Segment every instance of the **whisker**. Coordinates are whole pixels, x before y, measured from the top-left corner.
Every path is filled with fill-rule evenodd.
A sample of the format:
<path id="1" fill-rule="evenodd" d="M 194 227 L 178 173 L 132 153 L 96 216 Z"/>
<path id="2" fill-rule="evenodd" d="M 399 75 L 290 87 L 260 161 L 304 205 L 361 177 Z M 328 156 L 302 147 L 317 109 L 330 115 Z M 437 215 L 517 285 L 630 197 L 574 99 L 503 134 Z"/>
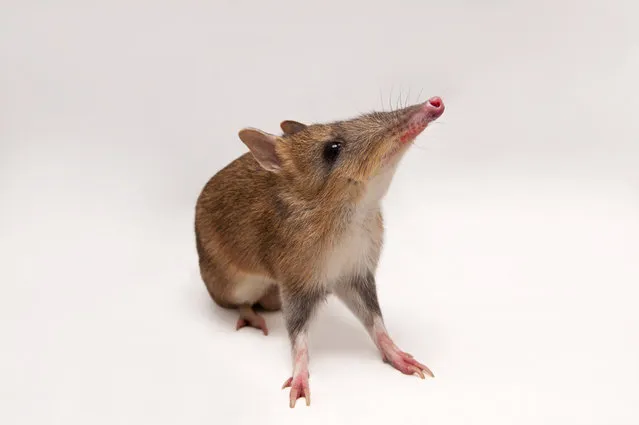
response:
<path id="1" fill-rule="evenodd" d="M 417 102 L 418 103 L 420 103 L 421 96 L 423 91 L 423 86 L 421 90 L 420 88 L 420 91 L 418 95 Z"/>
<path id="2" fill-rule="evenodd" d="M 422 146 L 418 144 L 415 142 L 413 142 L 412 147 L 416 148 L 422 151 L 432 151 L 432 148 L 429 146 Z"/>

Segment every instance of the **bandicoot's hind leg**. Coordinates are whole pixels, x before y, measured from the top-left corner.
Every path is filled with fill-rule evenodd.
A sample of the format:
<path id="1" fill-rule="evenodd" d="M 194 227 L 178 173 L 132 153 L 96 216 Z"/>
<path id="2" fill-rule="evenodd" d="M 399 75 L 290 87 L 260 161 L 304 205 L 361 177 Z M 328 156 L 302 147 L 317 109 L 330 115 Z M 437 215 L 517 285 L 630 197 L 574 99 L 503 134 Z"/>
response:
<path id="1" fill-rule="evenodd" d="M 279 287 L 276 285 L 272 285 L 266 293 L 259 299 L 258 303 L 264 310 L 269 311 L 276 311 L 281 309 L 281 301 Z"/>
<path id="2" fill-rule="evenodd" d="M 236 330 L 249 326 L 258 329 L 262 330 L 264 335 L 268 335 L 268 329 L 265 321 L 263 317 L 254 311 L 251 305 L 245 304 L 238 307 L 240 315 L 237 322 L 236 326 Z"/>
<path id="3" fill-rule="evenodd" d="M 242 276 L 231 279 L 216 268 L 214 263 L 208 261 L 208 257 L 201 255 L 200 260 L 201 275 L 209 292 L 215 303 L 224 308 L 238 308 L 239 316 L 236 326 L 236 330 L 249 326 L 259 329 L 267 336 L 268 330 L 264 318 L 253 310 L 253 306 L 259 303 L 264 299 L 263 307 L 270 310 L 275 308 L 279 299 L 279 291 L 275 292 L 276 299 L 273 294 L 273 290 L 260 278 Z"/>
<path id="4" fill-rule="evenodd" d="M 239 329 L 248 326 L 263 330 L 264 335 L 268 335 L 268 330 L 264 319 L 260 314 L 256 313 L 252 306 L 248 304 L 245 304 L 238 307 L 240 314 L 237 324 L 236 329 Z M 281 301 L 279 293 L 279 289 L 276 285 L 272 285 L 268 290 L 257 302 L 256 305 L 267 311 L 276 311 L 281 309 Z"/>
<path id="5" fill-rule="evenodd" d="M 249 302 L 238 302 L 235 300 L 229 298 L 224 291 L 220 291 L 218 286 L 210 284 L 215 281 L 207 275 L 203 273 L 204 277 L 210 278 L 205 281 L 208 290 L 212 298 L 216 304 L 223 308 L 230 309 L 237 308 L 240 315 L 236 325 L 236 330 L 248 326 L 261 329 L 265 336 L 269 333 L 264 318 L 253 310 L 252 305 L 255 303 Z"/>

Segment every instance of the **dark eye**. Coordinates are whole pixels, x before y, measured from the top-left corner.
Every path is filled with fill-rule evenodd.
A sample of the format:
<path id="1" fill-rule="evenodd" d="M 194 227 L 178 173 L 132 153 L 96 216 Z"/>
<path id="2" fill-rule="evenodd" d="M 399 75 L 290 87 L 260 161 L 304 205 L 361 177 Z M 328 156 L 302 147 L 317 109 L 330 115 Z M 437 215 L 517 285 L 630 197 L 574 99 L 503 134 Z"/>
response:
<path id="1" fill-rule="evenodd" d="M 340 153 L 342 145 L 341 141 L 330 141 L 325 144 L 323 150 L 323 160 L 329 164 L 333 164 L 337 159 Z"/>

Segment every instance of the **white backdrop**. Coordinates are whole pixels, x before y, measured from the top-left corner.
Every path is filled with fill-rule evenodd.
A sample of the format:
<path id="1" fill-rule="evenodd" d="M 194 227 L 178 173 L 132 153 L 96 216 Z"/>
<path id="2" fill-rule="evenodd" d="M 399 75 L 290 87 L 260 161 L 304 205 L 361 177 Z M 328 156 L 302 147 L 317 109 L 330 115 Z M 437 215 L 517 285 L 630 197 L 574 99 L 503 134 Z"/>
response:
<path id="1" fill-rule="evenodd" d="M 113 0 L 109 2 L 1 0 L 0 25 L 0 424 L 230 424 L 269 423 L 540 424 L 639 424 L 639 313 L 636 308 L 639 279 L 639 52 L 638 7 L 634 1 L 354 1 L 294 2 Z M 442 95 L 447 108 L 440 125 L 429 127 L 406 157 L 386 199 L 387 240 L 378 275 L 380 297 L 388 328 L 400 346 L 431 367 L 437 378 L 425 381 L 402 375 L 383 363 L 359 323 L 336 301 L 329 302 L 313 325 L 311 335 L 311 407 L 288 408 L 288 392 L 278 390 L 290 373 L 289 346 L 280 314 L 266 315 L 271 334 L 233 330 L 237 314 L 215 308 L 198 276 L 192 229 L 194 201 L 206 180 L 245 149 L 237 137 L 238 129 L 252 125 L 276 133 L 280 120 L 321 121 L 347 118 L 400 100 L 416 101 Z"/>

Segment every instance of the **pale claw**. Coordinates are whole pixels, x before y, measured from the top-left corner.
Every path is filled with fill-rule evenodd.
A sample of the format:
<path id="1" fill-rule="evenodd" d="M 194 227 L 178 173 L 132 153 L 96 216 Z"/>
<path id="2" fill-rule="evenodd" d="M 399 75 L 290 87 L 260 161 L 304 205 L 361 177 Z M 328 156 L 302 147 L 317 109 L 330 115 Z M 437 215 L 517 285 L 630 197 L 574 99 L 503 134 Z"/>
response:
<path id="1" fill-rule="evenodd" d="M 424 373 L 429 376 L 434 378 L 434 375 L 430 369 L 405 353 L 401 352 L 390 357 L 389 363 L 398 370 L 403 373 L 409 375 L 417 374 L 420 378 L 425 379 Z"/>
<path id="2" fill-rule="evenodd" d="M 414 371 L 414 374 L 417 374 L 421 379 L 425 379 L 424 372 L 423 374 L 422 370 L 415 366 L 410 366 L 410 369 Z"/>
<path id="3" fill-rule="evenodd" d="M 415 367 L 418 368 L 420 374 L 422 378 L 423 379 L 424 379 L 424 375 L 423 375 L 422 371 L 424 372 L 431 377 L 434 378 L 434 375 L 432 371 L 426 366 L 413 359 L 411 355 L 411 358 L 406 361 Z"/>

